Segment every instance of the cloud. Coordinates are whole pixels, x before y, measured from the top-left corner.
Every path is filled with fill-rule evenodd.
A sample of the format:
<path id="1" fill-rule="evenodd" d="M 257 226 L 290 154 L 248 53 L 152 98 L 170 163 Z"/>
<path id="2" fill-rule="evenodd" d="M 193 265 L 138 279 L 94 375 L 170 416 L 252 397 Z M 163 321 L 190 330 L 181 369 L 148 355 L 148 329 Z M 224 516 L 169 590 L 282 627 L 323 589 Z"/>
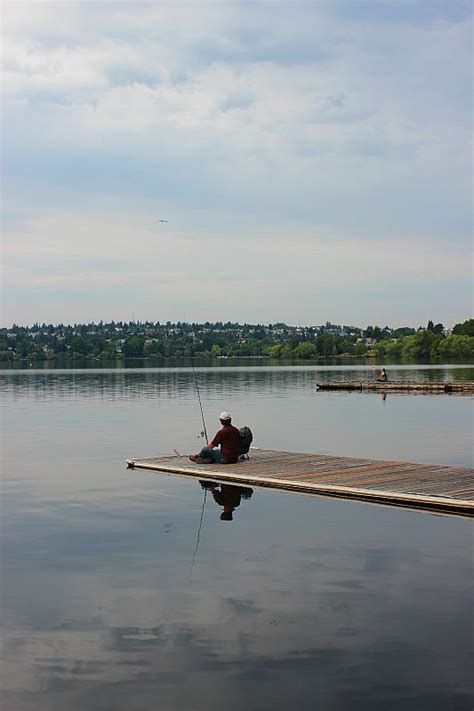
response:
<path id="1" fill-rule="evenodd" d="M 380 267 L 372 253 L 385 254 L 376 244 L 396 245 L 385 274 L 401 286 L 410 279 L 411 265 L 401 269 L 393 255 L 407 254 L 416 266 L 426 253 L 434 281 L 450 244 L 467 255 L 472 231 L 470 135 L 472 112 L 470 69 L 472 55 L 471 14 L 464 3 L 455 11 L 443 2 L 422 13 L 399 4 L 367 12 L 350 4 L 227 3 L 194 5 L 192 19 L 187 4 L 68 3 L 7 3 L 5 7 L 4 143 L 5 223 L 41 224 L 43 247 L 48 247 L 47 219 L 59 224 L 67 214 L 82 245 L 66 239 L 70 255 L 88 249 L 92 261 L 99 243 L 103 254 L 110 248 L 106 223 L 112 224 L 117 241 L 138 243 L 144 259 L 149 252 L 150 231 L 136 231 L 136 217 L 140 209 L 148 220 L 157 209 L 171 214 L 182 238 L 195 239 L 204 253 L 216 254 L 215 236 L 232 252 L 236 239 L 253 245 L 252 262 L 260 264 L 259 276 L 271 282 L 281 266 L 290 263 L 293 240 L 306 246 L 309 234 L 315 248 L 349 274 L 363 252 L 375 270 Z M 270 233 L 292 242 L 280 245 L 279 259 L 262 262 L 257 245 Z M 92 229 L 96 241 L 85 240 L 79 227 L 85 212 L 104 221 L 104 229 Z M 174 259 L 177 241 L 161 242 L 160 265 Z M 35 251 L 34 238 L 28 228 L 14 230 L 18 243 Z M 446 273 L 465 273 L 464 262 L 449 258 Z M 118 204 L 122 218 L 119 227 L 113 217 Z"/>
<path id="2" fill-rule="evenodd" d="M 4 236 L 4 288 L 16 301 L 20 292 L 29 295 L 28 308 L 39 318 L 35 309 L 46 300 L 52 302 L 63 292 L 73 294 L 79 306 L 74 311 L 79 319 L 80 308 L 92 300 L 94 308 L 102 301 L 106 314 L 118 319 L 121 308 L 135 313 L 141 302 L 144 317 L 181 319 L 184 313 L 198 312 L 200 320 L 218 319 L 271 321 L 275 298 L 283 319 L 293 322 L 320 322 L 327 311 L 339 313 L 340 320 L 359 322 L 357 300 L 374 310 L 373 301 L 377 301 L 381 320 L 393 301 L 412 300 L 413 289 L 426 290 L 436 284 L 437 294 L 432 296 L 433 308 L 440 308 L 453 283 L 469 285 L 470 265 L 464 251 L 444 247 L 416 237 L 396 236 L 390 249 L 367 238 L 355 238 L 309 231 L 292 234 L 283 229 L 261 232 L 253 239 L 237 230 L 224 236 L 203 230 L 192 235 L 138 214 L 106 214 L 48 214 Z M 411 304 L 410 316 L 390 312 L 396 324 L 415 318 L 423 322 L 424 302 L 418 313 Z M 61 320 L 67 320 L 72 304 L 68 301 L 60 308 Z M 382 285 L 385 297 L 378 293 Z"/>

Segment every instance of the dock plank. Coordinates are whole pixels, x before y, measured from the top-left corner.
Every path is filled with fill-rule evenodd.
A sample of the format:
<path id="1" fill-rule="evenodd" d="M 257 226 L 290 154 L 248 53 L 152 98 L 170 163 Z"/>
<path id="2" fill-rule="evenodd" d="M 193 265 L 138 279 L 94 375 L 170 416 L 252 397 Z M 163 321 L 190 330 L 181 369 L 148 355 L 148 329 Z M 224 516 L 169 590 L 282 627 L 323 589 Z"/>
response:
<path id="1" fill-rule="evenodd" d="M 328 381 L 315 384 L 318 391 L 343 391 L 389 393 L 405 392 L 418 393 L 445 394 L 470 394 L 474 393 L 474 381 L 443 381 L 439 382 L 427 381 L 422 381 L 390 380 L 384 382 L 380 382 L 376 380 L 358 380 L 354 381 Z"/>
<path id="2" fill-rule="evenodd" d="M 298 453 L 269 450 L 252 450 L 250 460 L 227 465 L 207 464 L 196 464 L 186 457 L 174 456 L 135 458 L 126 461 L 130 467 L 247 485 L 257 485 L 321 495 L 349 498 L 381 504 L 425 509 L 439 513 L 474 516 L 474 469 L 432 464 L 420 464 L 401 461 L 386 461 L 363 458 L 339 457 L 324 454 Z"/>

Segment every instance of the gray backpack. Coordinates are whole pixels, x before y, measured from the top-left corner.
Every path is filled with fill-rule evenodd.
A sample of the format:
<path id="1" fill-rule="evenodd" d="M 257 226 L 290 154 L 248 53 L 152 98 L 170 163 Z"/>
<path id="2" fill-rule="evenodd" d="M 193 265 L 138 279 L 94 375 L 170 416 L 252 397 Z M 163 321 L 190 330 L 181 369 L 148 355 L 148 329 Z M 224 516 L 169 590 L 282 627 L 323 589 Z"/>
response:
<path id="1" fill-rule="evenodd" d="M 252 432 L 248 426 L 244 426 L 239 429 L 240 439 L 240 443 L 239 458 L 248 458 L 248 454 L 251 444 L 253 440 L 253 436 Z"/>

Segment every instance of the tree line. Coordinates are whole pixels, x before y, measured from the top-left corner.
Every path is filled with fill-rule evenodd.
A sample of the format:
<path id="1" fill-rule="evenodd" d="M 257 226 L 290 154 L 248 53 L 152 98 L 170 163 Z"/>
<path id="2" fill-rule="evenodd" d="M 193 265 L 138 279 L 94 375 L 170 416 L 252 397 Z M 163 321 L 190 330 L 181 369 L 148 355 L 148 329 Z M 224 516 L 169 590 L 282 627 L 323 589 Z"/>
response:
<path id="1" fill-rule="evenodd" d="M 339 326 L 328 322 L 321 326 L 292 326 L 282 323 L 271 324 L 205 323 L 116 322 L 67 325 L 38 324 L 0 329 L 0 362 L 34 362 L 49 360 L 59 362 L 96 360 L 103 361 L 143 358 L 153 361 L 166 359 L 189 358 L 255 357 L 282 360 L 308 360 L 320 358 L 375 356 L 379 359 L 422 360 L 474 360 L 474 318 L 454 326 L 451 332 L 447 332 L 443 325 L 430 320 L 426 326 L 415 329 L 408 327 L 395 329 L 370 325 L 364 329 L 352 326 Z"/>

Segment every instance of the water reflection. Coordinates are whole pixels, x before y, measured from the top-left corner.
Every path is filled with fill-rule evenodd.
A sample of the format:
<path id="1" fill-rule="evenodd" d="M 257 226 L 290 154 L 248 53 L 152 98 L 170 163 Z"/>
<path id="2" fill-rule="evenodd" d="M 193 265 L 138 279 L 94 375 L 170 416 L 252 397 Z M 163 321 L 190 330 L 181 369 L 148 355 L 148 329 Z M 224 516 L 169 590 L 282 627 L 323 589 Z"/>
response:
<path id="1" fill-rule="evenodd" d="M 237 426 L 249 425 L 254 433 L 254 444 L 261 448 L 316 452 L 345 456 L 356 456 L 464 466 L 471 466 L 472 398 L 467 396 L 398 394 L 391 397 L 389 407 L 380 408 L 379 393 L 316 392 L 317 380 L 354 379 L 370 375 L 370 367 L 352 366 L 235 367 L 196 369 L 206 421 L 211 423 L 223 409 L 233 412 Z M 196 437 L 202 426 L 192 369 L 163 369 L 124 370 L 22 371 L 0 372 L 5 412 L 5 430 L 10 435 L 11 457 L 17 457 L 22 445 L 25 425 L 29 427 L 28 439 L 32 457 L 40 461 L 42 441 L 53 441 L 56 454 L 65 457 L 70 450 L 87 462 L 92 439 L 102 458 L 122 460 L 127 458 L 171 454 L 174 449 L 191 454 L 196 448 Z M 390 376 L 397 379 L 437 379 L 472 378 L 473 369 L 457 367 L 391 366 Z"/>
<path id="2" fill-rule="evenodd" d="M 11 453 L 3 478 L 7 484 L 2 513 L 2 634 L 4 649 L 0 670 L 4 678 L 1 705 L 7 711 L 128 711 L 149 709 L 195 711 L 327 711 L 385 709 L 392 711 L 441 711 L 468 708 L 470 695 L 472 545 L 468 521 L 259 489 L 258 498 L 251 489 L 125 468 L 124 457 L 174 445 L 188 451 L 184 436 L 200 418 L 189 374 L 154 375 L 151 385 L 168 380 L 167 387 L 143 398 L 139 394 L 151 384 L 140 373 L 133 394 L 119 384 L 82 384 L 78 375 L 74 401 L 38 387 L 33 408 L 24 393 L 5 397 L 9 423 L 3 437 Z M 454 442 L 445 435 L 444 414 L 453 414 L 453 425 L 465 435 L 467 425 L 460 420 L 466 399 L 391 398 L 389 408 L 381 407 L 378 397 L 317 395 L 311 388 L 311 372 L 260 375 L 250 386 L 245 371 L 235 379 L 234 408 L 253 428 L 259 444 L 289 449 L 332 447 L 340 453 L 343 439 L 353 452 L 358 438 L 365 455 L 372 443 L 386 453 L 388 440 L 407 450 L 405 423 L 420 441 L 420 411 L 430 446 L 438 436 L 450 459 Z M 223 410 L 222 392 L 210 382 L 204 406 Z M 235 525 L 223 525 L 221 513 L 231 513 Z"/>
<path id="3" fill-rule="evenodd" d="M 0 386 L 4 392 L 15 398 L 63 398 L 126 399 L 182 396 L 188 390 L 194 391 L 195 387 L 193 371 L 188 368 L 147 368 L 128 370 L 124 369 L 20 370 L 0 369 Z M 304 387 L 314 390 L 316 382 L 373 379 L 374 373 L 369 366 L 313 366 L 309 365 L 273 367 L 268 365 L 257 367 L 196 368 L 200 387 L 219 393 L 224 397 L 240 392 L 252 393 L 257 389 L 263 392 L 281 391 L 286 392 Z M 473 380 L 474 366 L 447 366 L 391 366 L 390 371 L 390 380 L 411 380 L 434 381 Z"/>
<path id="4" fill-rule="evenodd" d="M 470 687 L 472 548 L 468 521 L 259 489 L 257 506 L 251 489 L 183 478 L 124 468 L 125 458 L 194 450 L 201 423 L 191 368 L 190 370 L 2 372 L 5 458 L 2 515 L 2 634 L 5 652 L 0 667 L 4 677 L 2 707 L 11 711 L 126 711 L 157 708 L 196 711 L 289 711 L 327 711 L 379 709 L 428 711 L 468 708 Z M 237 424 L 251 426 L 258 447 L 369 457 L 470 465 L 471 397 L 394 395 L 386 408 L 375 395 L 316 393 L 315 380 L 360 377 L 364 369 L 352 366 L 275 368 L 267 367 L 197 369 L 205 413 L 209 421 L 225 408 L 235 414 Z M 472 369 L 400 369 L 400 378 L 471 378 Z"/>
<path id="5" fill-rule="evenodd" d="M 117 517 L 116 505 L 110 500 L 73 522 L 20 509 L 15 512 L 28 535 L 12 550 L 5 549 L 4 639 L 5 645 L 3 708 L 9 711 L 92 711 L 146 709 L 205 711 L 305 711 L 376 710 L 439 711 L 469 708 L 471 669 L 469 531 L 467 521 L 260 490 L 257 507 L 245 506 L 245 526 L 222 526 L 217 515 L 206 517 L 192 586 L 186 577 L 192 530 L 185 528 L 202 507 L 197 482 L 176 477 L 149 477 L 146 472 L 135 471 L 127 494 L 130 506 Z M 159 497 L 136 506 L 142 483 L 152 481 Z M 31 548 L 31 540 L 48 537 L 49 555 L 40 559 Z M 233 504 L 240 498 L 240 516 L 252 491 L 231 486 Z M 157 520 L 165 526 L 171 522 L 178 533 L 156 537 Z M 201 488 L 208 499 L 223 488 L 203 480 Z"/>
<path id="6" fill-rule="evenodd" d="M 217 505 L 223 508 L 220 518 L 221 521 L 233 521 L 233 513 L 237 507 L 239 507 L 242 499 L 250 499 L 253 494 L 253 490 L 248 487 L 243 487 L 227 484 L 200 480 L 200 484 L 203 490 L 212 491 L 212 496 Z"/>

